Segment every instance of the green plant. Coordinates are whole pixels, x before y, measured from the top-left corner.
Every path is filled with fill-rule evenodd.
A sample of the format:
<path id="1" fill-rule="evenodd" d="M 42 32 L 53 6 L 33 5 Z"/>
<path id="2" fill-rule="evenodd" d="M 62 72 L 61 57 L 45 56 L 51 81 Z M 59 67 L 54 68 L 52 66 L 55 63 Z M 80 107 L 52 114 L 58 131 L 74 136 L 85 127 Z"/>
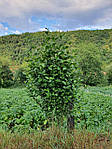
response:
<path id="1" fill-rule="evenodd" d="M 0 61 L 0 88 L 2 85 L 2 81 L 1 77 L 2 67 L 2 63 Z"/>
<path id="2" fill-rule="evenodd" d="M 25 88 L 21 88 L 5 89 L 1 88 L 3 89 L 0 89 L 0 128 L 5 129 L 3 130 L 8 130 L 16 132 L 33 132 L 41 129 L 45 129 L 48 125 L 48 118 L 46 117 L 44 112 L 41 107 L 37 104 L 35 100 L 28 96 L 28 93 L 27 93 Z M 84 129 L 82 128 L 86 128 L 88 131 L 97 132 L 105 132 L 109 129 L 111 133 L 112 127 L 112 87 L 89 87 L 85 89 L 83 89 L 83 98 L 75 103 L 73 112 L 74 114 L 75 127 L 78 131 Z M 63 122 L 64 123 L 63 127 L 66 128 L 66 119 L 64 119 Z M 82 88 L 79 89 L 82 90 Z"/>
<path id="3" fill-rule="evenodd" d="M 36 130 L 41 128 L 42 129 L 46 123 L 46 118 L 44 113 L 39 105 L 37 105 L 36 101 L 35 101 L 27 95 L 27 93 L 25 89 L 17 88 L 15 89 L 1 89 L 0 92 L 0 128 L 1 128 L 8 131 L 9 130 L 12 132 L 20 132 L 18 131 L 25 132 L 31 132 L 32 130 Z"/>
<path id="4" fill-rule="evenodd" d="M 84 84 L 88 85 L 93 86 L 104 84 L 104 86 L 107 82 L 105 77 L 103 73 L 102 72 L 102 64 L 100 58 L 100 53 L 97 46 L 95 44 L 91 43 L 81 43 L 83 44 L 79 44 L 79 46 L 78 46 L 76 51 L 75 52 L 78 57 L 79 65 L 80 68 L 82 72 L 82 77 L 81 75 Z"/>
<path id="5" fill-rule="evenodd" d="M 17 70 L 16 71 L 14 75 L 14 83 L 19 85 L 20 84 L 21 85 L 22 83 L 23 85 L 26 80 L 26 77 L 24 68 L 20 68 Z"/>
<path id="6" fill-rule="evenodd" d="M 112 85 L 112 63 L 108 64 L 110 65 L 107 65 L 105 69 L 107 78 L 110 85 L 111 83 Z"/>
<path id="7" fill-rule="evenodd" d="M 50 34 L 51 33 L 47 33 L 45 38 L 43 42 L 43 44 L 42 49 L 38 49 L 36 53 L 34 53 L 31 57 L 28 62 L 29 63 L 29 67 L 27 75 L 27 87 L 31 96 L 33 97 L 42 108 L 48 118 L 57 117 L 55 118 L 59 120 L 63 116 L 67 116 L 68 118 L 68 126 L 69 124 L 71 128 L 74 123 L 72 111 L 73 111 L 75 101 L 77 100 L 78 89 L 79 85 L 79 80 L 80 80 L 78 76 L 79 70 L 75 61 L 68 51 L 66 50 L 67 48 L 63 43 L 65 42 L 63 41 L 64 35 L 55 36 Z"/>
<path id="8" fill-rule="evenodd" d="M 13 74 L 9 68 L 9 66 L 7 65 L 5 65 L 1 63 L 0 66 L 0 87 L 4 87 L 5 88 L 11 86 L 13 83 Z"/>
<path id="9" fill-rule="evenodd" d="M 89 131 L 93 131 L 99 133 L 104 132 L 110 129 L 111 132 L 112 130 L 112 96 L 111 98 L 110 94 L 104 94 L 102 89 L 100 87 L 100 92 L 95 86 L 95 90 L 94 88 L 90 88 L 85 89 L 84 94 L 83 92 L 83 97 L 80 102 L 76 103 L 74 109 L 75 124 L 76 122 L 77 124 L 75 128 L 77 129 L 81 129 L 84 128 L 88 130 Z M 94 89 L 94 91 L 90 91 L 93 90 Z M 112 91 L 112 88 L 111 89 Z"/>

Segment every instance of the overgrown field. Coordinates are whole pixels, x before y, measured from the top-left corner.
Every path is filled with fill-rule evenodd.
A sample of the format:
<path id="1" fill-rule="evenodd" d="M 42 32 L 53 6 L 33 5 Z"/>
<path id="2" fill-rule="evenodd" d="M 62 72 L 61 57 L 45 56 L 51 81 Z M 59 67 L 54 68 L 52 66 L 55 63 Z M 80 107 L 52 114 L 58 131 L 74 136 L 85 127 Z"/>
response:
<path id="1" fill-rule="evenodd" d="M 40 131 L 36 132 L 33 134 L 23 134 L 12 133 L 8 132 L 0 131 L 0 149 L 112 149 L 112 140 L 110 134 L 104 135 L 100 134 L 96 135 L 93 133 L 88 132 L 84 131 L 80 132 L 76 130 L 72 131 L 72 133 L 69 133 L 64 131 L 58 127 L 53 126 L 48 129 L 49 130 L 44 131 Z"/>
<path id="2" fill-rule="evenodd" d="M 55 127 L 55 124 L 51 126 L 46 131 L 42 131 L 46 126 L 49 120 L 47 120 L 44 113 L 37 103 L 32 99 L 28 95 L 25 88 L 4 89 L 0 88 L 0 149 L 19 149 L 17 148 L 25 149 L 32 149 L 30 148 L 37 149 L 41 148 L 50 149 L 56 149 L 60 148 L 65 149 L 84 149 L 86 146 L 86 149 L 111 149 L 112 141 L 112 111 L 112 87 L 88 87 L 86 88 L 81 88 L 82 95 L 75 105 L 74 111 L 75 121 L 75 127 L 74 132 L 70 134 L 66 132 L 66 125 L 65 127 L 66 122 L 63 122 L 63 127 L 59 128 L 60 127 Z"/>
<path id="3" fill-rule="evenodd" d="M 25 88 L 16 88 L 14 89 L 0 89 L 0 127 L 6 130 L 17 131 L 21 131 L 19 130 L 30 132 L 36 129 L 39 130 L 40 128 L 44 129 L 49 121 L 46 117 L 45 114 L 36 102 L 28 96 L 28 95 Z M 77 129 L 81 129 L 85 128 L 90 131 L 99 132 L 111 131 L 112 123 L 112 95 L 111 97 L 112 91 L 112 87 L 89 87 L 85 89 L 81 89 L 82 95 L 80 99 L 76 102 L 74 110 L 75 122 L 75 128 Z M 63 122 L 63 126 L 66 127 L 66 122 Z M 66 119 L 63 120 L 66 121 Z"/>

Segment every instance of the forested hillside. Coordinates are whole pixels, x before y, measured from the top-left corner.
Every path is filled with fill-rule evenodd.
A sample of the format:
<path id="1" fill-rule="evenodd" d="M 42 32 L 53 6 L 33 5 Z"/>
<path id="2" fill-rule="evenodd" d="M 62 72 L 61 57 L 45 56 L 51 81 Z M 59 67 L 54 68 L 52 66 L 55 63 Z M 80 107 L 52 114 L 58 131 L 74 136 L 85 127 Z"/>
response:
<path id="1" fill-rule="evenodd" d="M 104 30 L 97 30 L 93 31 L 83 30 L 76 31 L 60 32 L 49 32 L 49 34 L 53 34 L 58 37 L 59 34 L 63 34 L 62 35 L 65 41 L 64 44 L 68 46 L 68 49 L 72 51 L 71 52 L 75 59 L 79 62 L 81 69 L 85 69 L 90 72 L 92 68 L 93 67 L 95 68 L 95 65 L 100 65 L 101 69 L 100 71 L 104 73 L 104 74 L 108 74 L 108 79 L 111 84 L 112 80 L 111 81 L 112 68 L 112 29 L 106 30 L 108 29 Z M 47 34 L 47 32 L 37 32 L 35 33 L 26 33 L 19 35 L 15 35 L 1 36 L 0 39 L 0 60 L 3 65 L 7 64 L 12 72 L 14 72 L 22 67 L 22 69 L 26 67 L 26 62 L 29 55 L 29 53 L 34 52 L 39 49 L 44 41 L 45 34 Z M 87 65 L 93 62 L 93 66 L 92 65 Z M 93 59 L 90 63 L 89 59 Z M 88 81 L 86 78 L 85 83 Z M 83 67 L 82 64 L 86 64 Z M 96 72 L 96 69 L 92 71 Z M 88 55 L 90 56 L 88 59 Z"/>
<path id="2" fill-rule="evenodd" d="M 7 56 L 12 61 L 20 62 L 21 63 L 28 50 L 39 47 L 40 43 L 41 43 L 43 38 L 44 38 L 44 32 L 39 32 L 35 33 L 26 33 L 19 35 L 15 35 L 1 36 L 0 39 L 0 53 L 1 55 L 6 57 Z M 105 52 L 104 55 L 104 56 L 108 56 L 106 54 L 111 54 L 112 46 L 112 30 L 100 30 L 90 31 L 83 30 L 79 31 L 73 31 L 65 32 L 64 34 L 66 35 L 66 39 L 72 41 L 68 44 L 72 44 L 73 48 L 77 45 L 81 43 L 85 43 L 86 41 L 86 44 L 92 42 L 90 43 L 94 43 L 99 49 L 100 50 Z M 56 32 L 50 33 L 55 35 L 59 34 L 63 34 L 63 31 L 62 33 Z M 110 57 L 106 58 L 108 59 Z"/>

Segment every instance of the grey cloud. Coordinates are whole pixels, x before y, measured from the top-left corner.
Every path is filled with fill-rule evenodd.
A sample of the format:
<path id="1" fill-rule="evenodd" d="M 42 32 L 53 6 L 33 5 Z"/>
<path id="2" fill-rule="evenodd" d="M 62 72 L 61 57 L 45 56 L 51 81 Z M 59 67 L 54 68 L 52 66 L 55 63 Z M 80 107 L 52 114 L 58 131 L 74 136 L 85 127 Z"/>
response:
<path id="1" fill-rule="evenodd" d="M 40 26 L 39 24 L 31 21 L 27 21 L 33 16 L 35 16 L 38 18 L 45 17 L 49 19 L 50 18 L 58 19 L 61 24 L 56 27 L 72 28 L 71 29 L 76 27 L 80 24 L 85 25 L 102 24 L 102 22 L 105 23 L 105 21 L 111 23 L 112 17 L 110 13 L 111 12 L 112 14 L 112 0 L 64 0 L 0 0 L 0 22 L 8 22 L 9 26 L 12 27 L 19 29 L 24 29 L 32 31 L 38 30 L 36 29 L 41 27 Z"/>
<path id="2" fill-rule="evenodd" d="M 22 16 L 24 17 L 19 17 L 15 18 L 17 17 L 12 17 L 7 19 L 9 25 L 15 29 L 17 29 L 21 31 L 24 30 L 24 32 L 30 31 L 31 32 L 39 30 L 37 29 L 41 27 L 40 26 L 38 23 L 34 22 L 30 19 L 30 17 L 25 16 L 27 17 Z"/>

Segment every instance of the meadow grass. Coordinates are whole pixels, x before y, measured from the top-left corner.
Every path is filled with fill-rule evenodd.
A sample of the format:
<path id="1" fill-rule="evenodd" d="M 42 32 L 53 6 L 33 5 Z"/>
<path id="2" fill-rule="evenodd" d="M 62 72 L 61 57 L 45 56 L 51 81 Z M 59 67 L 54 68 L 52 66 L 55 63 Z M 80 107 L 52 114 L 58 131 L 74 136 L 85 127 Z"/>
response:
<path id="1" fill-rule="evenodd" d="M 53 125 L 48 130 L 42 131 L 38 131 L 34 133 L 30 134 L 11 133 L 10 132 L 0 131 L 0 149 L 112 149 L 112 139 L 110 135 L 110 134 L 105 135 L 101 134 L 97 134 L 91 133 L 88 132 L 83 130 L 84 131 L 79 132 L 76 130 L 75 129 L 71 132 L 65 132 L 58 127 L 57 127 Z"/>

